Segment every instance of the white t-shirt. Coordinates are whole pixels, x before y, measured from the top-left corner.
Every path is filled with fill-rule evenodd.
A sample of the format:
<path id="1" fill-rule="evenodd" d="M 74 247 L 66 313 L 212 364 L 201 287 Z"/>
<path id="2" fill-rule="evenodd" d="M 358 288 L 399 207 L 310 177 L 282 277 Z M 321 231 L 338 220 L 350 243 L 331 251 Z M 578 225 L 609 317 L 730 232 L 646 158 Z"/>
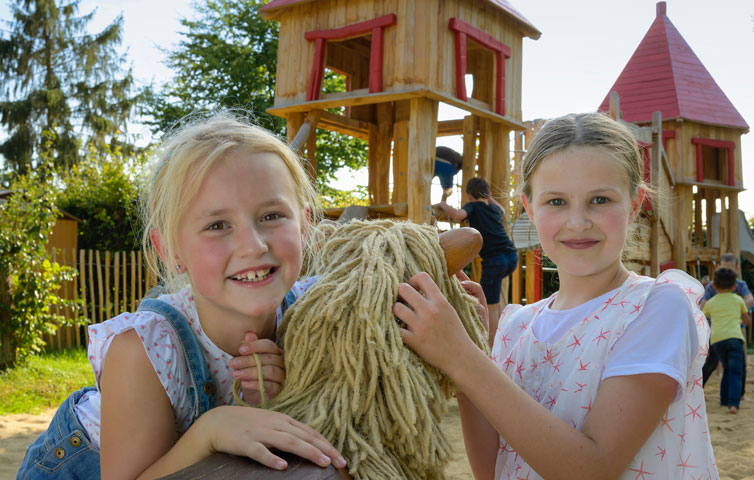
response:
<path id="1" fill-rule="evenodd" d="M 109 346 L 116 335 L 133 329 L 137 331 L 150 361 L 170 400 L 174 412 L 176 432 L 181 435 L 190 427 L 194 414 L 194 404 L 188 390 L 192 382 L 186 360 L 179 345 L 179 339 L 168 320 L 153 311 L 138 311 L 134 313 L 123 313 L 107 321 L 89 327 L 89 339 L 88 354 L 98 389 L 85 395 L 75 406 L 74 411 L 93 444 L 98 448 L 100 444 L 100 418 L 101 396 L 99 390 L 101 372 Z M 190 288 L 174 294 L 163 295 L 158 298 L 176 308 L 187 320 L 202 349 L 207 365 L 216 387 L 216 406 L 232 404 L 232 370 L 229 364 L 232 357 L 217 346 L 205 333 L 199 321 L 195 303 Z M 317 280 L 313 277 L 297 282 L 292 289 L 297 299 Z M 282 321 L 282 311 L 279 306 L 276 312 L 276 326 Z"/>
<path id="2" fill-rule="evenodd" d="M 686 381 L 686 373 L 697 348 L 698 341 L 694 315 L 686 306 L 687 301 L 684 295 L 672 285 L 666 284 L 657 286 L 651 290 L 640 313 L 616 342 L 606 361 L 601 378 L 648 373 L 661 373 L 673 378 L 680 385 L 676 391 L 677 398 Z M 535 336 L 538 340 L 554 344 L 575 325 L 594 312 L 602 304 L 615 295 L 617 288 L 574 308 L 565 310 L 554 310 L 548 305 L 534 321 L 532 328 Z"/>

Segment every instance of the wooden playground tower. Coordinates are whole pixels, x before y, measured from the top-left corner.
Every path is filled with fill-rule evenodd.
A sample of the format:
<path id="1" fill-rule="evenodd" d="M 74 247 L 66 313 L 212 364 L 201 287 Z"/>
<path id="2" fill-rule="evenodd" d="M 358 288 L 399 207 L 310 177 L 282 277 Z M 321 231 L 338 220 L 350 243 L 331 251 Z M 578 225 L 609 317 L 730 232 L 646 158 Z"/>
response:
<path id="1" fill-rule="evenodd" d="M 497 200 L 506 206 L 510 200 L 510 132 L 524 128 L 521 118 L 522 37 L 538 38 L 541 33 L 506 1 L 498 0 L 274 0 L 259 10 L 263 18 L 280 21 L 275 103 L 269 112 L 287 120 L 289 140 L 302 154 L 305 147 L 310 172 L 316 171 L 315 127 L 347 134 L 368 141 L 370 216 L 392 216 L 420 223 L 431 223 L 430 188 L 433 175 L 436 136 L 463 135 L 464 143 L 462 172 L 463 186 L 475 175 L 485 177 L 498 195 Z M 348 91 L 324 94 L 321 90 L 325 68 L 345 76 Z M 462 119 L 438 122 L 438 102 L 444 102 L 470 113 Z M 473 93 L 467 92 L 465 78 L 470 74 L 473 78 Z"/>
<path id="2" fill-rule="evenodd" d="M 639 233 L 644 252 L 633 257 L 635 270 L 654 275 L 667 268 L 678 268 L 700 276 L 700 265 L 707 265 L 709 273 L 722 253 L 729 252 L 740 255 L 738 193 L 743 190 L 741 136 L 749 131 L 749 127 L 667 16 L 666 2 L 658 2 L 654 21 L 610 91 L 620 96 L 620 110 L 615 100 L 611 110 L 609 96 L 601 103 L 600 110 L 618 112 L 621 118 L 643 129 L 650 127 L 652 138 L 640 136 L 640 143 L 645 149 L 646 179 L 660 191 L 656 204 L 647 205 Z"/>

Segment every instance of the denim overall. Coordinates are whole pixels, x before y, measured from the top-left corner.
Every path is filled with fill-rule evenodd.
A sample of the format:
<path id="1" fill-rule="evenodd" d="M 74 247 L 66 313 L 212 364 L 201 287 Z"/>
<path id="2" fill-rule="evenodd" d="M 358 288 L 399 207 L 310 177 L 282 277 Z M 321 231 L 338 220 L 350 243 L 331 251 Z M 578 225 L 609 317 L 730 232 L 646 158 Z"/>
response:
<path id="1" fill-rule="evenodd" d="M 28 449 L 17 475 L 17 480 L 47 479 L 65 480 L 70 479 L 100 479 L 100 452 L 90 441 L 74 412 L 74 407 L 86 392 L 96 391 L 96 387 L 86 387 L 69 396 L 56 412 L 47 431 L 42 433 Z M 208 410 L 215 406 L 215 387 L 202 352 L 202 348 L 182 314 L 169 304 L 155 299 L 145 299 L 140 302 L 139 311 L 154 311 L 169 321 L 179 338 L 192 380 L 192 385 L 189 390 L 195 405 L 193 421 Z"/>

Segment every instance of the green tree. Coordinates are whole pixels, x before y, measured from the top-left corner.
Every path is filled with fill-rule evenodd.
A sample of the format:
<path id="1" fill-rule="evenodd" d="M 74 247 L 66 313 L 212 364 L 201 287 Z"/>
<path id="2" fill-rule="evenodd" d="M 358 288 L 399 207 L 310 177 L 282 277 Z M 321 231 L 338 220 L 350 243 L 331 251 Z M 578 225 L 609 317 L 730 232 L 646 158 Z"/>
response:
<path id="1" fill-rule="evenodd" d="M 44 344 L 43 334 L 54 332 L 58 325 L 64 325 L 70 323 L 53 309 L 53 305 L 72 306 L 70 302 L 60 298 L 57 294 L 62 282 L 73 278 L 75 270 L 50 261 L 46 245 L 58 215 L 56 206 L 56 190 L 51 182 L 50 164 L 43 157 L 41 167 L 29 174 L 18 176 L 11 184 L 11 194 L 4 203 L 0 204 L 0 368 L 13 364 L 18 356 L 22 358 L 30 353 L 39 351 Z"/>
<path id="2" fill-rule="evenodd" d="M 102 31 L 94 34 L 87 33 L 87 26 L 95 12 L 77 17 L 79 0 L 12 0 L 11 7 L 13 19 L 6 22 L 10 31 L 0 39 L 0 122 L 9 134 L 0 145 L 0 152 L 5 158 L 5 168 L 15 174 L 22 174 L 34 167 L 40 152 L 43 129 L 55 133 L 52 148 L 54 163 L 59 166 L 70 166 L 79 160 L 81 139 L 98 146 L 108 144 L 113 148 L 123 143 L 126 122 L 139 95 L 132 95 L 134 82 L 130 69 L 124 72 L 125 57 L 118 54 L 115 48 L 120 44 L 123 19 L 118 17 Z"/>
<path id="3" fill-rule="evenodd" d="M 61 176 L 61 182 L 64 187 L 57 204 L 59 208 L 79 218 L 78 237 L 78 248 L 116 251 L 129 250 L 139 250 L 141 242 L 138 218 L 139 183 L 135 175 L 141 170 L 145 162 L 144 155 L 125 157 L 120 149 L 110 151 L 109 147 L 102 150 L 91 147 L 82 160 Z"/>
<path id="4" fill-rule="evenodd" d="M 165 133 L 185 116 L 196 112 L 238 108 L 254 113 L 256 123 L 280 135 L 285 133 L 285 121 L 264 112 L 273 105 L 276 75 L 278 36 L 278 22 L 262 20 L 257 10 L 267 2 L 260 0 L 210 0 L 196 4 L 195 20 L 183 19 L 182 23 L 186 29 L 177 49 L 168 53 L 167 63 L 176 76 L 157 93 L 152 91 L 148 112 L 152 117 L 151 123 L 155 133 Z M 360 168 L 367 164 L 366 142 L 336 133 L 320 130 L 317 136 L 318 181 L 321 186 L 333 179 L 337 170 L 343 167 Z M 329 73 L 324 80 L 324 91 L 344 90 L 344 78 Z"/>

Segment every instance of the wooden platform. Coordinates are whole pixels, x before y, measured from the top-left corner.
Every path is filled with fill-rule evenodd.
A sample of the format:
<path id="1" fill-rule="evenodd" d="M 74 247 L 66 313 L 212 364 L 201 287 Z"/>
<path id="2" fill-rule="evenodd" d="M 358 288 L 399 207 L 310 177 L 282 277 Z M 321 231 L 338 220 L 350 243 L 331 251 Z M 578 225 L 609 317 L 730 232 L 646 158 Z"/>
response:
<path id="1" fill-rule="evenodd" d="M 346 473 L 342 474 L 332 466 L 323 468 L 297 456 L 283 452 L 275 452 L 288 463 L 288 468 L 283 471 L 274 470 L 264 466 L 250 459 L 222 453 L 216 453 L 193 465 L 163 478 L 173 480 L 187 480 L 210 479 L 233 480 L 237 479 L 252 480 L 258 479 L 273 480 L 278 479 L 341 480 L 345 478 L 350 478 Z"/>

